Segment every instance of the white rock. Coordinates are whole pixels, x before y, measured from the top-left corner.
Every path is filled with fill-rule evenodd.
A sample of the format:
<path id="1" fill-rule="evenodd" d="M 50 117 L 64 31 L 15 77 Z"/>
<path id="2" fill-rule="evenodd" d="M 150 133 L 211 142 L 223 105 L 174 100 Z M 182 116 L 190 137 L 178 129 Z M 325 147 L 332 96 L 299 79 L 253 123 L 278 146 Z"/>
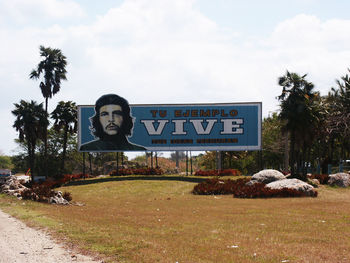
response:
<path id="1" fill-rule="evenodd" d="M 49 202 L 49 203 L 54 204 L 68 205 L 70 203 L 62 197 L 58 197 L 57 195 L 53 197 L 50 197 Z"/>
<path id="2" fill-rule="evenodd" d="M 313 186 L 302 181 L 298 179 L 285 179 L 273 182 L 266 184 L 265 188 L 276 189 L 280 189 L 285 188 L 292 189 L 306 193 L 306 195 L 311 196 L 313 196 L 315 191 L 314 187 Z"/>
<path id="3" fill-rule="evenodd" d="M 265 169 L 253 175 L 251 179 L 252 183 L 258 182 L 266 184 L 276 181 L 286 179 L 286 176 L 285 176 L 280 172 L 276 170 L 272 169 Z"/>
<path id="4" fill-rule="evenodd" d="M 329 177 L 328 184 L 332 186 L 347 187 L 349 187 L 350 185 L 350 174 L 346 173 L 335 173 L 337 174 L 333 174 L 329 175 Z"/>

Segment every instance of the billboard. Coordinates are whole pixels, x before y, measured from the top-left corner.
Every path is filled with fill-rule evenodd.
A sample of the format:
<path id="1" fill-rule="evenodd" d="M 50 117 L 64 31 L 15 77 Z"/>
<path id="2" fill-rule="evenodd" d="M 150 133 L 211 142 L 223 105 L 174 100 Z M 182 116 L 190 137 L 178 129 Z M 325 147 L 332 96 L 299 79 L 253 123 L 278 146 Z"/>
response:
<path id="1" fill-rule="evenodd" d="M 261 121 L 262 103 L 230 103 L 208 104 L 172 104 L 150 105 L 129 105 L 125 99 L 113 94 L 107 94 L 97 100 L 95 105 L 78 105 L 78 151 L 95 152 L 142 151 L 169 151 L 182 150 L 203 151 L 207 150 L 230 151 L 261 150 Z M 109 100 L 107 96 L 113 96 Z"/>

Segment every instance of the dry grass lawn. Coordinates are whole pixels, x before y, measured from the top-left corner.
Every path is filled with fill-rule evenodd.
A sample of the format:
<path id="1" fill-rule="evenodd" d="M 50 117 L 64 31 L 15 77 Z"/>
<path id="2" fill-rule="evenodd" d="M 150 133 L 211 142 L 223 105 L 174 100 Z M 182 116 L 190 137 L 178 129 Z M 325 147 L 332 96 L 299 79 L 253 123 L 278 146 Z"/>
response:
<path id="1" fill-rule="evenodd" d="M 72 192 L 73 201 L 85 205 L 55 206 L 25 201 L 19 201 L 2 195 L 0 199 L 1 208 L 31 224 L 48 227 L 56 232 L 58 236 L 83 248 L 107 256 L 107 262 L 249 262 L 350 262 L 350 189 L 333 188 L 322 186 L 318 191 L 320 195 L 316 198 L 236 199 L 231 196 L 197 196 L 190 193 L 198 179 L 189 180 L 185 177 L 172 177 L 128 177 L 85 180 L 80 184 L 63 187 L 59 190 Z"/>

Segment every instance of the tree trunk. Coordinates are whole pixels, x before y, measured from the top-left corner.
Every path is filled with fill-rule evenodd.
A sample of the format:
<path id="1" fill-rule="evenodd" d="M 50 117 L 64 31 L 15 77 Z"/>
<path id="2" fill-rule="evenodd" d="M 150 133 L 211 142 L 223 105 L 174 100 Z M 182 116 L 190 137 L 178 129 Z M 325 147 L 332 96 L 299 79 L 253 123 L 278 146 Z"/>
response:
<path id="1" fill-rule="evenodd" d="M 92 167 L 92 157 L 90 153 L 91 152 L 88 153 L 89 159 L 89 170 L 91 176 L 93 174 Z"/>
<path id="2" fill-rule="evenodd" d="M 290 145 L 290 156 L 289 163 L 291 170 L 291 174 L 292 176 L 295 175 L 295 166 L 294 168 L 295 160 L 295 135 L 294 131 L 291 132 Z"/>
<path id="3" fill-rule="evenodd" d="M 47 127 L 48 129 L 47 125 L 45 128 L 44 137 L 44 174 L 46 179 L 48 177 L 47 162 L 47 138 L 48 134 Z M 45 102 L 45 111 L 47 115 L 48 113 L 48 97 L 46 97 Z"/>
<path id="4" fill-rule="evenodd" d="M 68 136 L 68 125 L 66 125 L 64 129 L 63 147 L 62 155 L 61 166 L 61 176 L 62 176 L 64 172 L 65 160 L 66 156 L 66 152 Z"/>
<path id="5" fill-rule="evenodd" d="M 304 181 L 308 180 L 307 179 L 307 166 L 308 162 L 306 160 L 306 155 L 307 147 L 304 142 L 303 146 L 302 155 L 302 175 L 301 179 Z"/>
<path id="6" fill-rule="evenodd" d="M 284 144 L 284 170 L 287 171 L 288 171 L 289 165 L 288 166 L 289 162 L 289 147 L 288 132 L 285 133 Z"/>
<path id="7" fill-rule="evenodd" d="M 28 157 L 29 157 L 28 161 L 28 165 L 30 170 L 31 180 L 33 184 L 34 180 L 34 157 L 32 149 L 32 146 L 31 142 L 28 141 L 27 144 L 28 150 L 27 148 L 28 153 Z"/>

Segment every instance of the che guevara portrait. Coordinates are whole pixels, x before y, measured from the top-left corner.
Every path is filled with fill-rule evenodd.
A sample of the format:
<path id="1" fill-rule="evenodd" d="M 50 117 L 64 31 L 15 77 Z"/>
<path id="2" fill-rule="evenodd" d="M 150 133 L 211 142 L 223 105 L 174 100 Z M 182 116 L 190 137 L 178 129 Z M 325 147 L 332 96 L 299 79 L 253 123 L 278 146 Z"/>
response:
<path id="1" fill-rule="evenodd" d="M 90 119 L 90 129 L 95 138 L 96 139 L 81 145 L 80 150 L 83 151 L 144 151 L 147 150 L 143 147 L 129 142 L 127 137 L 131 136 L 133 127 L 133 118 L 131 115 L 129 103 L 123 98 L 115 94 L 106 94 L 97 99 L 94 109 L 95 113 Z"/>

